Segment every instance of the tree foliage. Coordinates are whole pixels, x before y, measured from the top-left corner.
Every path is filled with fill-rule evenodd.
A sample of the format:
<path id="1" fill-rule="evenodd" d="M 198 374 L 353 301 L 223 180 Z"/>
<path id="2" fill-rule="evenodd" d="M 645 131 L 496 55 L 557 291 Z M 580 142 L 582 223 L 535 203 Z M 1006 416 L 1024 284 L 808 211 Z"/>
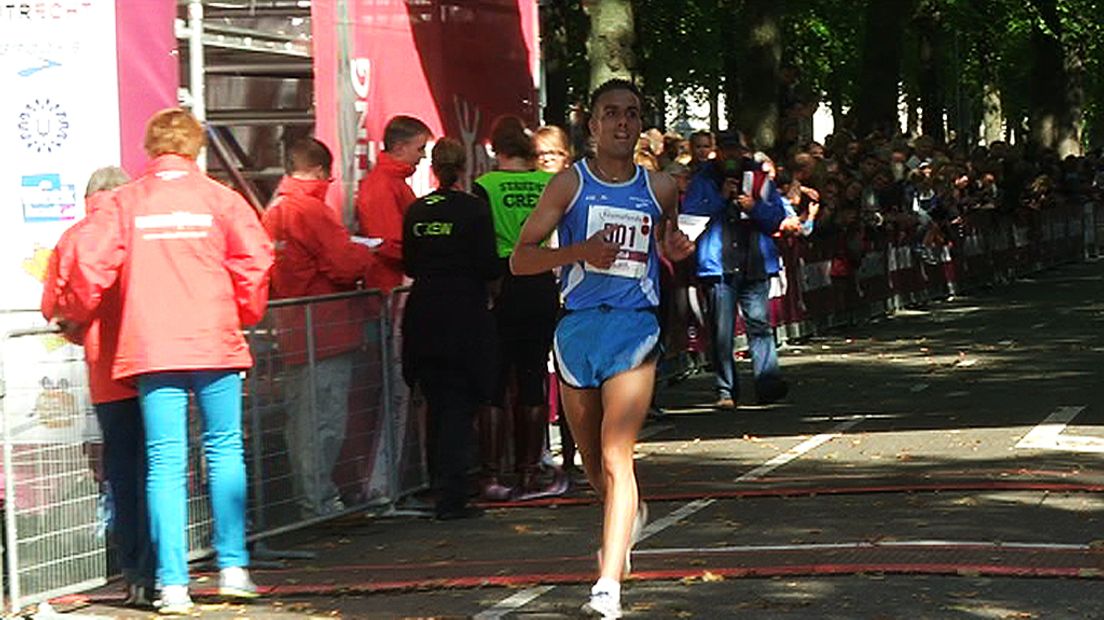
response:
<path id="1" fill-rule="evenodd" d="M 677 5 L 666 0 L 623 0 L 632 4 L 635 37 L 632 72 L 654 104 L 663 107 L 666 93 L 692 93 L 714 102 L 722 92 L 736 113 L 731 118 L 768 116 L 759 111 L 739 111 L 740 105 L 767 106 L 773 99 L 757 91 L 777 86 L 761 83 L 760 67 L 746 64 L 762 62 L 746 25 L 769 3 L 780 37 L 781 65 L 796 67 L 804 90 L 832 109 L 838 125 L 861 132 L 870 129 L 871 121 L 865 117 L 873 102 L 878 108 L 874 116 L 885 121 L 894 92 L 909 109 L 908 130 L 944 131 L 964 147 L 977 141 L 982 118 L 993 123 L 993 113 L 1003 116 L 1003 124 L 986 132 L 1017 140 L 1040 139 L 1039 121 L 1050 113 L 1074 135 L 1093 145 L 1104 141 L 1104 20 L 1099 19 L 1104 0 L 775 0 L 681 0 Z M 544 2 L 541 10 L 559 10 L 575 2 Z M 578 77 L 570 90 L 579 96 Z M 606 61 L 592 56 L 589 66 Z M 603 0 L 584 0 L 589 5 Z"/>

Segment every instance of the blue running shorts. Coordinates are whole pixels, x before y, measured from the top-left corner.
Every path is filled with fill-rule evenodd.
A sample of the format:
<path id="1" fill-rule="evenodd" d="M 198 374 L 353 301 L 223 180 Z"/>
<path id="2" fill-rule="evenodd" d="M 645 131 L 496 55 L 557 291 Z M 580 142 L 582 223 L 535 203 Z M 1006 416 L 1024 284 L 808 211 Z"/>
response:
<path id="1" fill-rule="evenodd" d="M 628 309 L 616 309 L 603 306 L 570 312 L 561 319 L 555 331 L 553 346 L 558 375 L 567 385 L 580 389 L 598 388 L 607 379 L 641 365 L 655 353 L 659 344 L 660 330 L 657 317 L 651 309 L 636 310 Z"/>

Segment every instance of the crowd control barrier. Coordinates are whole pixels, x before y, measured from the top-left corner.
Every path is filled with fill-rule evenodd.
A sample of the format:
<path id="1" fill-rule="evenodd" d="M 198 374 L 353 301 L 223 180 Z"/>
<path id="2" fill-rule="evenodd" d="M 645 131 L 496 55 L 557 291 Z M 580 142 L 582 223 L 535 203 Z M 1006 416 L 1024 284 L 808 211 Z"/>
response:
<path id="1" fill-rule="evenodd" d="M 255 560 L 271 555 L 262 540 L 275 534 L 310 525 L 348 511 L 397 512 L 402 499 L 427 486 L 424 409 L 403 383 L 400 359 L 402 309 L 409 291 L 400 288 L 388 295 L 366 291 L 272 302 L 261 324 L 245 332 L 256 362 L 244 381 L 243 433 L 249 478 L 249 522 Z M 4 605 L 13 612 L 31 603 L 104 584 L 114 572 L 108 543 L 111 503 L 99 462 L 100 438 L 88 392 L 83 352 L 49 328 L 10 330 L 0 341 L 0 396 L 4 538 Z M 781 239 L 785 268 L 772 288 L 772 317 L 779 340 L 798 338 L 894 311 L 901 307 L 1003 282 L 1052 265 L 1095 257 L 1104 234 L 1104 214 L 1096 204 L 1081 204 L 1032 213 L 1019 219 L 991 212 L 974 213 L 942 245 L 922 251 L 901 239 L 863 239 L 861 247 L 847 239 Z M 200 418 L 190 415 L 189 538 L 193 558 L 209 553 L 211 518 L 199 440 Z"/>
<path id="2" fill-rule="evenodd" d="M 249 484 L 248 520 L 255 561 L 280 554 L 264 545 L 265 538 L 353 511 L 395 512 L 404 498 L 427 486 L 423 409 L 402 383 L 399 349 L 401 311 L 407 292 L 403 288 L 388 296 L 372 291 L 273 301 L 261 323 L 245 332 L 255 360 L 243 383 L 243 437 Z M 51 328 L 12 330 L 3 338 L 0 356 L 0 404 L 2 415 L 5 607 L 14 612 L 30 604 L 104 584 L 115 571 L 109 545 L 110 495 L 99 459 L 101 439 L 87 388 L 87 375 L 81 348 L 65 341 Z M 189 415 L 188 537 L 193 560 L 210 553 L 211 517 L 202 453 L 200 416 L 193 410 Z"/>
<path id="3" fill-rule="evenodd" d="M 1102 207 L 1091 204 L 1076 204 L 1015 216 L 989 210 L 972 212 L 962 225 L 953 228 L 943 244 L 920 248 L 908 238 L 794 238 L 779 240 L 784 269 L 771 285 L 771 315 L 777 341 L 784 342 L 823 333 L 827 329 L 854 324 L 889 314 L 899 309 L 1005 282 L 1052 266 L 1092 258 L 1098 255 L 1097 239 L 1101 239 Z M 736 333 L 741 340 L 745 331 L 741 320 L 737 319 Z"/>

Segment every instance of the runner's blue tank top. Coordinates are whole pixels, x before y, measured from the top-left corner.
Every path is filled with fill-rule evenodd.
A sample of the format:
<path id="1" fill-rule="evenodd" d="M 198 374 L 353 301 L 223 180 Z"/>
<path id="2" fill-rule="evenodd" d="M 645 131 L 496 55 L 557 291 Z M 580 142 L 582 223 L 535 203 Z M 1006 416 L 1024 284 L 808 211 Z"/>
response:
<path id="1" fill-rule="evenodd" d="M 661 215 L 661 208 L 651 187 L 647 171 L 637 164 L 634 177 L 627 182 L 616 184 L 602 182 L 589 169 L 584 159 L 573 166 L 580 180 L 578 191 L 570 203 L 558 227 L 559 246 L 563 247 L 585 241 L 598 229 L 604 229 L 623 247 L 611 269 L 604 270 L 579 262 L 564 266 L 561 275 L 561 289 L 567 310 L 578 310 L 606 306 L 619 309 L 638 309 L 659 306 L 659 261 L 656 252 L 655 228 Z"/>

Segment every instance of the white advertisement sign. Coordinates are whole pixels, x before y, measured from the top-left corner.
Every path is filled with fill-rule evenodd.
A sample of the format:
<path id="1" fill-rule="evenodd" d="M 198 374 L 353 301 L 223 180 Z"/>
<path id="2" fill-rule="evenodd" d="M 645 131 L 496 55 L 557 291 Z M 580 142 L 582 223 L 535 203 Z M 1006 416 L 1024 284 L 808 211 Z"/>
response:
<path id="1" fill-rule="evenodd" d="M 115 0 L 30 0 L 0 4 L 0 123 L 0 287 L 0 310 L 38 308 L 47 257 L 62 232 L 85 214 L 83 195 L 89 175 L 98 168 L 120 163 L 119 116 L 115 28 Z"/>

